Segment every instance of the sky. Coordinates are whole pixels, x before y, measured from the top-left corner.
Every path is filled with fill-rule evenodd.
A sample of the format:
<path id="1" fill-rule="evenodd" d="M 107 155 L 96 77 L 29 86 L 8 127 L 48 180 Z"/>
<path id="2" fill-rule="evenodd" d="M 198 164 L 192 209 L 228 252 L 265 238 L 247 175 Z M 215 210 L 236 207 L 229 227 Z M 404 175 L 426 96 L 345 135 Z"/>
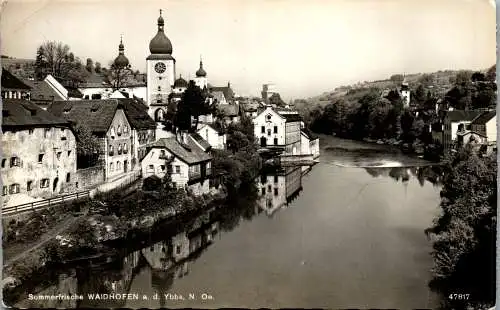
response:
<path id="1" fill-rule="evenodd" d="M 145 72 L 146 58 L 149 54 L 149 42 L 156 34 L 159 9 L 163 10 L 166 34 L 172 42 L 177 74 L 187 78 L 193 78 L 201 55 L 210 85 L 223 86 L 229 82 L 239 95 L 260 95 L 263 83 L 274 83 L 284 100 L 315 96 L 339 86 L 364 81 L 384 79 L 393 74 L 427 72 L 450 69 L 485 69 L 496 63 L 495 5 L 491 0 L 203 0 L 169 0 L 165 1 L 141 0 L 4 0 L 0 17 L 0 49 L 2 54 L 18 58 L 34 58 L 38 46 L 45 41 L 54 40 L 68 44 L 74 54 L 82 59 L 90 58 L 106 66 L 117 56 L 120 34 L 124 37 L 125 53 L 133 68 Z"/>

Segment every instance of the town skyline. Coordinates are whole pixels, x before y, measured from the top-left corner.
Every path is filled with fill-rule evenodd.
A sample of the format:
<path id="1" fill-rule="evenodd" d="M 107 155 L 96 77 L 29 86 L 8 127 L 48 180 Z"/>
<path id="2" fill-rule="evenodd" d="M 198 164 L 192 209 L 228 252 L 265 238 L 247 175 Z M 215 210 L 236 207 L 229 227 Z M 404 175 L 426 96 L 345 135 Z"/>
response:
<path id="1" fill-rule="evenodd" d="M 289 1 L 207 1 L 203 2 L 173 1 L 118 2 L 110 0 L 97 2 L 11 1 L 3 5 L 4 15 L 0 23 L 2 31 L 2 54 L 12 57 L 34 59 L 37 46 L 46 41 L 60 41 L 70 46 L 72 52 L 83 60 L 90 58 L 107 67 L 117 54 L 121 34 L 125 47 L 125 53 L 134 69 L 145 72 L 149 41 L 156 33 L 156 22 L 161 8 L 166 22 L 165 31 L 173 46 L 173 55 L 177 60 L 177 77 L 193 78 L 201 56 L 211 85 L 225 85 L 230 81 L 236 92 L 242 95 L 259 95 L 263 83 L 275 83 L 284 100 L 314 96 L 343 85 L 389 77 L 397 73 L 412 73 L 462 69 L 481 70 L 495 64 L 495 4 L 488 0 L 427 2 L 401 1 L 368 2 L 364 0 L 351 3 L 344 1 L 319 2 Z"/>

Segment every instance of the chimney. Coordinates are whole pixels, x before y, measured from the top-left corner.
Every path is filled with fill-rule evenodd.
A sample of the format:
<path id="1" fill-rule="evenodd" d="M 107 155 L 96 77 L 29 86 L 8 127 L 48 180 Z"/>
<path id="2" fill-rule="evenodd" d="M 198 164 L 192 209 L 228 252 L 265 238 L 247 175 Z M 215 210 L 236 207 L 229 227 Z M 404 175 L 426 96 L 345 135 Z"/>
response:
<path id="1" fill-rule="evenodd" d="M 228 88 L 230 88 L 230 82 L 228 80 Z"/>

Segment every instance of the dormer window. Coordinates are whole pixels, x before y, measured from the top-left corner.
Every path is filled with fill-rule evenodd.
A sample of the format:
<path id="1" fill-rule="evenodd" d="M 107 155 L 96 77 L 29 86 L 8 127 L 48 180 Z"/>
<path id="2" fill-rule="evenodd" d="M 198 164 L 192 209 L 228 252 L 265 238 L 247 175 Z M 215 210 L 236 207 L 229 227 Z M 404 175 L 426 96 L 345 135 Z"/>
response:
<path id="1" fill-rule="evenodd" d="M 121 125 L 118 125 L 117 128 L 117 132 L 118 136 L 121 136 L 121 132 L 122 134 L 121 129 Z"/>

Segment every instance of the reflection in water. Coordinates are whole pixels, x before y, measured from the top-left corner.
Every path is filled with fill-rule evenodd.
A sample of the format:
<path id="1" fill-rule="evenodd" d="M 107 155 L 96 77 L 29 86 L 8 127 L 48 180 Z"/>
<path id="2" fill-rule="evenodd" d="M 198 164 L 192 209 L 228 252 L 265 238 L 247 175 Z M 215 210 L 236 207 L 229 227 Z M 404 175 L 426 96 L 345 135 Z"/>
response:
<path id="1" fill-rule="evenodd" d="M 303 171 L 302 167 L 289 167 L 261 174 L 256 183 L 259 195 L 258 203 L 260 208 L 270 215 L 274 214 L 278 210 L 290 204 L 299 194 L 302 189 L 302 175 Z"/>
<path id="2" fill-rule="evenodd" d="M 367 173 L 376 178 L 381 176 L 385 177 L 389 177 L 398 182 L 400 181 L 404 184 L 408 184 L 407 183 L 411 177 L 417 178 L 417 179 L 422 188 L 427 180 L 430 183 L 435 186 L 440 186 L 442 183 L 442 170 L 440 166 L 425 166 L 423 167 L 403 167 L 381 168 L 364 168 Z"/>

